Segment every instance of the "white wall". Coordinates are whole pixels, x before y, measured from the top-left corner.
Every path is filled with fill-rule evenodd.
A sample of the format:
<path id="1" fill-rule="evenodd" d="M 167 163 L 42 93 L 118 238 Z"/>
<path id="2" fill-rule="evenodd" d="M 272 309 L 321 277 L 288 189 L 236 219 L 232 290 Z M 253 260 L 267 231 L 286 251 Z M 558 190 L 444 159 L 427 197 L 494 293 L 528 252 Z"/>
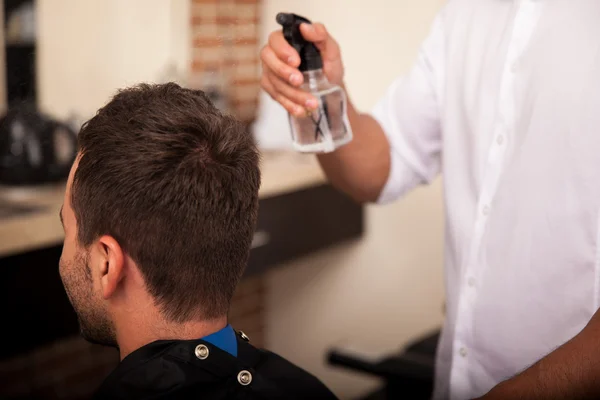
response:
<path id="1" fill-rule="evenodd" d="M 58 117 L 65 118 L 74 113 L 85 119 L 93 115 L 98 108 L 103 105 L 118 88 L 143 81 L 160 81 L 171 63 L 183 71 L 188 70 L 191 47 L 189 16 L 189 0 L 37 0 L 38 39 L 38 66 L 39 106 Z"/>
<path id="2" fill-rule="evenodd" d="M 271 348 L 319 376 L 342 398 L 353 398 L 374 386 L 378 382 L 326 366 L 325 352 L 332 346 L 344 344 L 375 352 L 391 352 L 412 338 L 441 325 L 443 301 L 442 254 L 443 217 L 441 198 L 441 185 L 439 181 L 430 187 L 419 189 L 400 202 L 384 207 L 369 207 L 367 211 L 367 236 L 362 242 L 341 247 L 288 265 L 271 273 L 268 284 L 268 299 L 267 342 Z M 306 0 L 265 0 L 263 12 L 264 30 L 263 41 L 270 31 L 277 28 L 274 19 L 278 11 L 291 11 L 325 23 L 342 47 L 346 68 L 347 85 L 352 99 L 359 108 L 369 110 L 394 77 L 405 72 L 410 66 L 435 14 L 442 4 L 442 0 Z"/>

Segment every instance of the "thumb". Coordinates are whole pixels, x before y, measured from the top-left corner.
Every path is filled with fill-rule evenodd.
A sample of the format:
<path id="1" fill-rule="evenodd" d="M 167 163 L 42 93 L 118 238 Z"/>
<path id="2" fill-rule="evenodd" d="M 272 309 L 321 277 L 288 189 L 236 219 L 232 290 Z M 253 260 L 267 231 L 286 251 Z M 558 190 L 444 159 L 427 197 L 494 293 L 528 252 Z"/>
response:
<path id="1" fill-rule="evenodd" d="M 322 24 L 317 24 L 302 23 L 300 26 L 300 30 L 302 34 L 305 39 L 316 44 L 322 44 L 328 39 L 328 35 L 327 31 L 323 28 L 324 29 L 317 29 L 319 25 L 322 27 Z"/>
<path id="2" fill-rule="evenodd" d="M 321 53 L 324 60 L 330 61 L 334 61 L 340 58 L 340 50 L 336 41 L 331 37 L 323 24 L 318 23 L 312 24 L 304 23 L 299 26 L 304 39 L 314 43 Z"/>

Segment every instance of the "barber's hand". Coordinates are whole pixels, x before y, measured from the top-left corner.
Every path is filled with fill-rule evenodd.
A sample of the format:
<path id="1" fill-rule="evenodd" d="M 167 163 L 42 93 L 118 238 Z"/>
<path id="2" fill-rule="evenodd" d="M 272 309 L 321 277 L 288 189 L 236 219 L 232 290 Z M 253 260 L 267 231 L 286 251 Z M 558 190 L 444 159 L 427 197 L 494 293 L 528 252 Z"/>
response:
<path id="1" fill-rule="evenodd" d="M 316 98 L 299 88 L 303 82 L 303 75 L 298 69 L 300 62 L 300 57 L 298 53 L 285 39 L 281 29 L 270 34 L 268 44 L 261 50 L 261 57 L 263 69 L 261 84 L 263 88 L 271 97 L 282 105 L 290 114 L 298 116 L 305 115 L 307 109 L 316 109 L 318 104 Z M 306 40 L 313 42 L 320 51 L 323 61 L 323 69 L 326 76 L 331 83 L 339 85 L 343 83 L 344 68 L 342 63 L 339 45 L 328 33 L 325 27 L 319 23 L 311 24 L 303 23 L 300 27 L 301 33 Z"/>

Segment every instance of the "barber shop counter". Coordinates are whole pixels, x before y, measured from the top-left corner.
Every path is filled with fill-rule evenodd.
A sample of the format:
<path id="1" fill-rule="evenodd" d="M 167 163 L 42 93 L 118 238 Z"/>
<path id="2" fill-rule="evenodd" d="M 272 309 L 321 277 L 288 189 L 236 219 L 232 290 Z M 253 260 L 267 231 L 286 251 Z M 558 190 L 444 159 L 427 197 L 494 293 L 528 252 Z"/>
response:
<path id="1" fill-rule="evenodd" d="M 77 332 L 77 324 L 58 275 L 58 265 L 63 237 L 63 233 L 59 218 L 59 211 L 63 201 L 64 184 L 32 188 L 0 188 L 0 266 L 3 276 L 0 282 L 0 302 L 5 323 L 1 337 L 6 345 L 0 351 L 0 359 L 19 353 L 51 341 Z M 260 274 L 285 262 L 361 236 L 363 232 L 363 208 L 329 186 L 314 157 L 291 153 L 263 154 L 259 217 L 246 276 Z M 35 334 L 44 330 L 44 335 Z"/>

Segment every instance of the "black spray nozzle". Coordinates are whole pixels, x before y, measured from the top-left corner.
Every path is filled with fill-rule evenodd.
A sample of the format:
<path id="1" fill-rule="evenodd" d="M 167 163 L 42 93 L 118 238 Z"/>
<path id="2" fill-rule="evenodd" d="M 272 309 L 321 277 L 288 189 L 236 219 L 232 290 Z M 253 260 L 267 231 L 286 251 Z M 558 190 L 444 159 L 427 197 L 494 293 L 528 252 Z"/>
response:
<path id="1" fill-rule="evenodd" d="M 322 68 L 322 59 L 319 51 L 314 44 L 304 39 L 300 30 L 300 25 L 303 23 L 311 24 L 311 21 L 301 16 L 290 13 L 280 13 L 275 17 L 278 24 L 282 25 L 284 37 L 291 46 L 299 53 L 301 60 L 300 71 L 308 71 Z"/>

